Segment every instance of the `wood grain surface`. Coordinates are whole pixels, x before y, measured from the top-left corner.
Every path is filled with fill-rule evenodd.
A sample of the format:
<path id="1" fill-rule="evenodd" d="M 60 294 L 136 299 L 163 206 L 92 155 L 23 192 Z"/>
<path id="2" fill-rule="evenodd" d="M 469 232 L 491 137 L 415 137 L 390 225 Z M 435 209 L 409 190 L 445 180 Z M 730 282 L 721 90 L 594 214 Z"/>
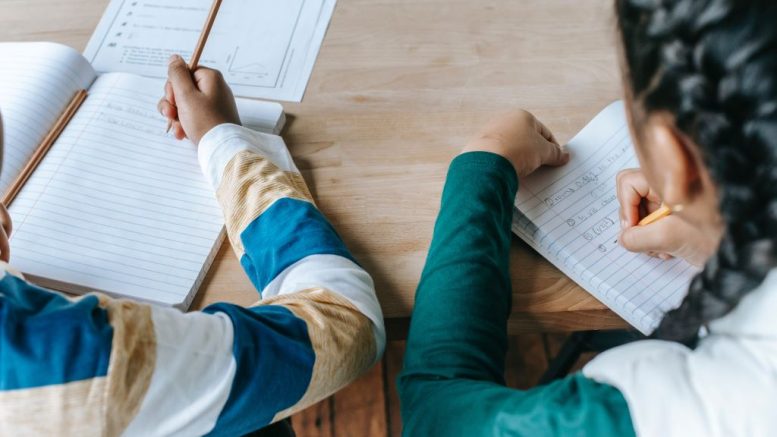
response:
<path id="1" fill-rule="evenodd" d="M 595 0 L 340 0 L 303 103 L 284 105 L 292 120 L 284 136 L 322 211 L 329 217 L 357 258 L 373 274 L 386 317 L 392 320 L 392 338 L 402 337 L 404 322 L 412 311 L 413 297 L 431 238 L 447 167 L 465 142 L 490 117 L 509 108 L 521 107 L 532 111 L 550 127 L 561 141 L 567 140 L 608 103 L 618 98 L 620 92 L 611 1 Z M 623 327 L 624 322 L 517 239 L 511 248 L 515 311 L 509 323 L 511 333 L 523 333 Z M 0 0 L 0 41 L 55 41 L 83 49 L 107 4 L 107 0 Z M 197 308 L 222 300 L 251 305 L 259 298 L 227 246 L 220 253 L 195 304 Z"/>

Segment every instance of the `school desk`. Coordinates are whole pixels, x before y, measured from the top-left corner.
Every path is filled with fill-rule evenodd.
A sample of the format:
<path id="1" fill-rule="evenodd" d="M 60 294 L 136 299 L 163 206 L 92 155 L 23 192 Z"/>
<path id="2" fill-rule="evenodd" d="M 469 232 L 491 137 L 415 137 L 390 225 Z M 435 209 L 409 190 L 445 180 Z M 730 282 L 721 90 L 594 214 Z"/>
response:
<path id="1" fill-rule="evenodd" d="M 284 105 L 291 120 L 284 136 L 322 211 L 329 217 L 357 258 L 374 276 L 392 339 L 405 335 L 414 295 L 432 233 L 447 167 L 470 136 L 493 115 L 509 108 L 521 107 L 531 110 L 553 130 L 560 141 L 567 140 L 609 102 L 619 98 L 620 91 L 612 1 L 594 0 L 340 0 L 303 103 Z M 514 311 L 509 323 L 511 333 L 604 329 L 623 327 L 625 323 L 516 238 L 512 250 Z M 83 50 L 108 0 L 0 0 L 0 41 L 57 41 Z M 228 246 L 223 247 L 196 301 L 196 309 L 221 299 L 249 305 L 258 298 Z"/>

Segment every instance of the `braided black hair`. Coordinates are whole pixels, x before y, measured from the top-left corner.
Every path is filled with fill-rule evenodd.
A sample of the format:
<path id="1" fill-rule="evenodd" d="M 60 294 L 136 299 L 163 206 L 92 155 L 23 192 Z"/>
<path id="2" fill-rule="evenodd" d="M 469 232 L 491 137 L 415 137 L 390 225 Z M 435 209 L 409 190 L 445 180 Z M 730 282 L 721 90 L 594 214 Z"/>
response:
<path id="1" fill-rule="evenodd" d="M 692 282 L 687 296 L 678 309 L 668 312 L 655 333 L 656 337 L 694 345 L 701 327 L 733 310 L 745 295 L 760 285 L 771 269 L 777 267 L 777 0 L 616 0 L 616 7 L 623 43 L 628 78 L 636 100 L 646 112 L 664 110 L 675 115 L 677 128 L 694 141 L 717 187 L 725 232 L 718 250 Z"/>

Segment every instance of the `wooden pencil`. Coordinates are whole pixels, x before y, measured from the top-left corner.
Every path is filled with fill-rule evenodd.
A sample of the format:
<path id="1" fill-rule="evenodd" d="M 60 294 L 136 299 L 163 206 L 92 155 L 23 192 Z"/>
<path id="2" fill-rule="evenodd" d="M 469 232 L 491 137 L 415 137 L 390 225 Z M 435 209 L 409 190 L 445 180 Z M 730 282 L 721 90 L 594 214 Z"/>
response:
<path id="1" fill-rule="evenodd" d="M 214 0 L 214 1 L 196 46 L 189 63 L 189 69 L 193 72 L 198 66 L 198 64 L 216 18 L 222 2 L 222 0 Z"/>
<path id="2" fill-rule="evenodd" d="M 24 167 L 19 175 L 6 192 L 2 200 L 4 205 L 8 206 L 14 199 L 57 139 L 68 124 L 86 98 L 88 94 L 86 90 L 80 90 L 74 96 L 64 111 L 57 120 L 51 129 L 43 139 L 40 144 Z"/>
<path id="3" fill-rule="evenodd" d="M 222 0 L 214 0 L 210 11 L 205 23 L 194 51 L 188 65 L 190 71 L 194 72 L 197 68 L 204 49 L 221 5 Z M 168 120 L 167 122 L 166 133 L 169 133 L 173 124 L 173 120 Z"/>
<path id="4" fill-rule="evenodd" d="M 672 209 L 667 206 L 662 204 L 660 208 L 644 218 L 639 222 L 638 226 L 645 226 L 654 223 L 659 220 L 668 216 L 672 214 Z"/>

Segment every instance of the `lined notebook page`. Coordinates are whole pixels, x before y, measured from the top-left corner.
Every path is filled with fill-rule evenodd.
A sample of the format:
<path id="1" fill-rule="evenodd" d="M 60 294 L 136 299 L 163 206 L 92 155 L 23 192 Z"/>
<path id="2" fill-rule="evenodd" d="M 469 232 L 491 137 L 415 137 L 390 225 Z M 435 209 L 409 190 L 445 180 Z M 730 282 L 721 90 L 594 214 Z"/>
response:
<path id="1" fill-rule="evenodd" d="M 3 165 L 0 174 L 0 193 L 4 193 L 18 176 L 22 169 L 44 137 L 62 113 L 76 92 L 89 87 L 96 77 L 95 72 L 86 60 L 76 51 L 68 47 L 51 43 L 0 43 L 0 110 L 2 114 L 5 137 L 5 144 Z"/>
<path id="2" fill-rule="evenodd" d="M 639 167 L 634 154 L 622 102 L 616 102 L 604 110 L 567 145 L 573 157 L 564 168 L 544 169 L 520 183 L 513 226 L 513 231 L 568 276 L 644 334 L 652 332 L 657 326 L 665 312 L 677 306 L 685 295 L 691 279 L 697 270 L 682 260 L 663 261 L 646 255 L 630 253 L 621 247 L 617 241 L 620 230 L 619 217 L 619 205 L 616 195 L 616 175 L 622 169 Z"/>
<path id="3" fill-rule="evenodd" d="M 194 146 L 189 141 L 179 142 L 164 133 L 166 122 L 155 110 L 163 88 L 163 81 L 118 73 L 104 75 L 96 80 L 85 103 L 10 207 L 16 227 L 11 241 L 13 264 L 44 285 L 75 292 L 101 291 L 109 294 L 187 308 L 222 240 L 223 218 L 212 189 L 201 173 Z"/>

